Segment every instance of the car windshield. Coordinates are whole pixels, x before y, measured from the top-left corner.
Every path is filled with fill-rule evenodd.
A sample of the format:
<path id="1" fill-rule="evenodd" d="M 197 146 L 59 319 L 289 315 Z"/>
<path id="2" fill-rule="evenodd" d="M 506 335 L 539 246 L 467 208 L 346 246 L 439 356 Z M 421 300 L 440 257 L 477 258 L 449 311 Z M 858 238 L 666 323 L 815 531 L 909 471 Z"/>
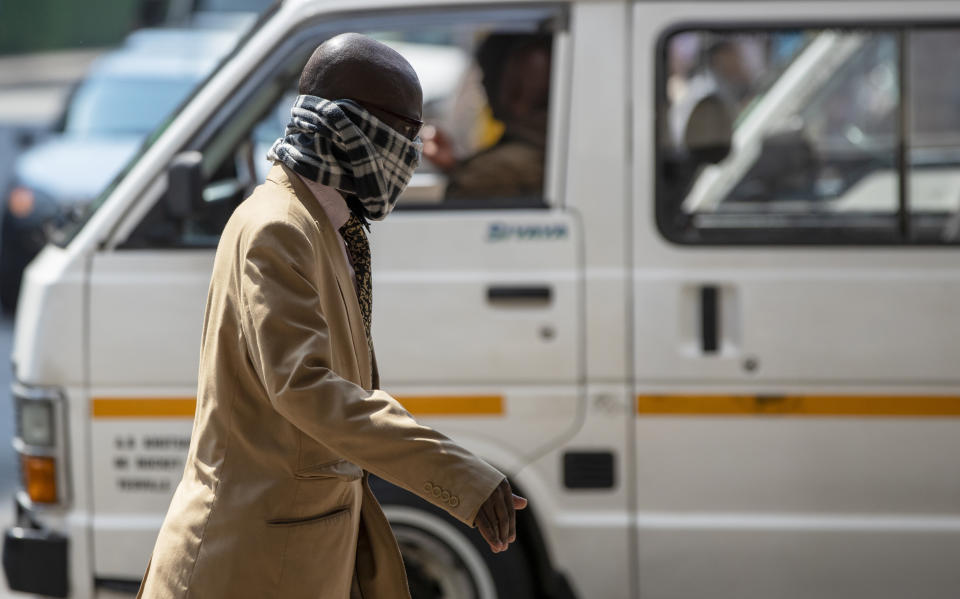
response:
<path id="1" fill-rule="evenodd" d="M 65 131 L 70 134 L 85 136 L 147 135 L 186 98 L 199 81 L 194 78 L 178 78 L 154 79 L 144 78 L 107 78 L 90 80 L 79 88 L 67 114 Z"/>

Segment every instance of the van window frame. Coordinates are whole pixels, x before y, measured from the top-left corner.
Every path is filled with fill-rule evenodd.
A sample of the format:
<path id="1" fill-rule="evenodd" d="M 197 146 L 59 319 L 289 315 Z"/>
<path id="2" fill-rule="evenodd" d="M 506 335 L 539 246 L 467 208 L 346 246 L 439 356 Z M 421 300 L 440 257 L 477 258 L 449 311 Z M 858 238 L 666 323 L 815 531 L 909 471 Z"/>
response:
<path id="1" fill-rule="evenodd" d="M 712 22 L 706 21 L 678 21 L 662 30 L 655 44 L 653 100 L 655 122 L 654 133 L 654 189 L 653 216 L 659 234 L 670 243 L 681 246 L 706 247 L 725 247 L 857 246 L 880 247 L 910 246 L 949 249 L 960 245 L 960 239 L 950 242 L 929 238 L 917 238 L 912 228 L 909 184 L 910 168 L 908 152 L 910 147 L 908 103 L 902 98 L 910 98 L 908 58 L 905 41 L 910 33 L 915 31 L 956 29 L 960 36 L 960 20 L 921 20 L 905 21 L 888 19 L 863 21 L 798 19 L 789 21 Z M 662 174 L 665 165 L 666 117 L 669 106 L 666 95 L 668 43 L 674 35 L 686 32 L 699 32 L 723 34 L 743 34 L 810 29 L 828 29 L 844 31 L 874 33 L 894 33 L 897 38 L 898 105 L 896 111 L 896 140 L 897 211 L 890 214 L 895 226 L 878 230 L 839 226 L 835 228 L 803 228 L 787 226 L 778 229 L 737 227 L 710 229 L 684 228 L 674 220 L 682 217 L 681 206 L 671 206 Z"/>
<path id="2" fill-rule="evenodd" d="M 356 10 L 321 14 L 291 28 L 285 38 L 274 45 L 212 112 L 204 126 L 198 129 L 176 153 L 194 150 L 203 151 L 220 133 L 222 129 L 260 89 L 275 84 L 278 77 L 287 76 L 282 68 L 294 57 L 316 42 L 342 31 L 397 27 L 402 28 L 408 24 L 441 26 L 458 23 L 468 25 L 480 18 L 496 23 L 540 24 L 540 29 L 556 36 L 568 30 L 569 6 L 561 3 L 550 4 L 484 5 L 466 7 L 432 6 L 419 6 L 387 11 Z M 557 119 L 551 118 L 548 127 L 543 190 L 535 196 L 511 198 L 458 199 L 444 200 L 438 203 L 406 204 L 401 201 L 396 209 L 399 213 L 516 210 L 547 210 L 560 206 L 560 197 L 548 197 L 549 180 L 557 174 L 551 171 L 550 151 L 562 136 L 556 130 Z M 116 242 L 116 249 L 144 249 L 137 245 L 127 246 L 127 241 L 157 204 L 164 201 L 165 193 L 158 193 L 149 207 L 137 211 L 140 217 L 126 229 L 125 238 Z M 164 249 L 193 249 L 212 248 L 216 244 L 164 244 Z M 553 100 L 554 94 L 562 93 L 564 89 L 556 89 L 556 77 L 551 77 L 551 114 L 557 105 L 564 105 Z M 552 71 L 558 67 L 556 60 L 551 66 Z"/>
<path id="3" fill-rule="evenodd" d="M 352 29 L 360 31 L 373 29 L 370 25 L 383 24 L 385 28 L 396 27 L 394 19 L 411 21 L 426 16 L 419 24 L 450 24 L 458 14 L 486 17 L 495 22 L 533 22 L 538 15 L 541 25 L 548 24 L 548 28 L 542 30 L 552 34 L 556 43 L 556 36 L 569 31 L 569 5 L 561 2 L 542 3 L 522 3 L 506 5 L 484 4 L 469 6 L 419 6 L 378 11 L 365 10 L 322 14 L 290 31 L 290 38 L 270 54 L 278 54 L 281 49 L 286 51 L 283 57 L 273 60 L 274 64 L 285 61 L 309 38 L 316 38 L 318 33 L 325 32 L 329 35 L 348 30 L 344 25 L 355 20 L 359 26 Z M 554 55 L 551 64 L 551 81 L 543 188 L 536 196 L 472 199 L 445 199 L 437 203 L 404 203 L 401 198 L 394 209 L 397 213 L 511 210 L 547 210 L 560 206 L 561 198 L 548 195 L 549 182 L 556 174 L 551 169 L 550 154 L 557 151 L 556 145 L 563 136 L 557 129 L 554 112 L 566 105 L 557 98 L 565 91 L 555 75 L 558 68 L 565 68 L 563 56 Z M 260 72 L 263 67 L 259 66 L 254 70 Z M 252 93 L 245 85 L 243 90 Z"/>

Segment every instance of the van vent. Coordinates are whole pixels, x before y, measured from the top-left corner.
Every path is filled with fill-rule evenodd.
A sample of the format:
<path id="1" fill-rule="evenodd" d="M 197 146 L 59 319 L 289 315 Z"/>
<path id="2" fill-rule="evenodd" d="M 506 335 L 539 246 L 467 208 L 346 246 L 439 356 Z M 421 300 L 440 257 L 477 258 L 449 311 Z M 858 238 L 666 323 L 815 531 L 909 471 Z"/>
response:
<path id="1" fill-rule="evenodd" d="M 567 452 L 563 454 L 564 477 L 564 484 L 566 488 L 575 489 L 605 489 L 614 487 L 614 456 L 612 452 Z"/>

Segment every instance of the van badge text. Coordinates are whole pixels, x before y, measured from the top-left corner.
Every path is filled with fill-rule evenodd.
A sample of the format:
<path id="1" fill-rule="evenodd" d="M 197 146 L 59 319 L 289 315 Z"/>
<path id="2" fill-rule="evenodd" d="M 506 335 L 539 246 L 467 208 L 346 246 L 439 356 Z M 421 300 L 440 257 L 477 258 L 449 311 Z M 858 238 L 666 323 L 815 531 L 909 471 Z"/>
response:
<path id="1" fill-rule="evenodd" d="M 556 240 L 565 239 L 568 234 L 567 224 L 563 223 L 516 225 L 501 223 L 491 223 L 488 228 L 488 241 L 504 241 L 512 239 L 521 240 Z"/>

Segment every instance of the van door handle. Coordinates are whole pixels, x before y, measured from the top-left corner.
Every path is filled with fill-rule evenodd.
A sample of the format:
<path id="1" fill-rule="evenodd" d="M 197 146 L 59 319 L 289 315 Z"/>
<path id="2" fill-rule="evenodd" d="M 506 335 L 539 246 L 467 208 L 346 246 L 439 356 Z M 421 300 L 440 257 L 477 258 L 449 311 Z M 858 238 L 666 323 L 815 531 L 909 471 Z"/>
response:
<path id="1" fill-rule="evenodd" d="M 705 285 L 700 288 L 700 317 L 701 349 L 704 354 L 714 354 L 718 352 L 719 346 L 719 291 L 717 287 L 712 285 Z"/>
<path id="2" fill-rule="evenodd" d="M 552 288 L 548 286 L 514 285 L 496 285 L 487 287 L 487 302 L 493 303 L 549 304 L 552 299 Z"/>

